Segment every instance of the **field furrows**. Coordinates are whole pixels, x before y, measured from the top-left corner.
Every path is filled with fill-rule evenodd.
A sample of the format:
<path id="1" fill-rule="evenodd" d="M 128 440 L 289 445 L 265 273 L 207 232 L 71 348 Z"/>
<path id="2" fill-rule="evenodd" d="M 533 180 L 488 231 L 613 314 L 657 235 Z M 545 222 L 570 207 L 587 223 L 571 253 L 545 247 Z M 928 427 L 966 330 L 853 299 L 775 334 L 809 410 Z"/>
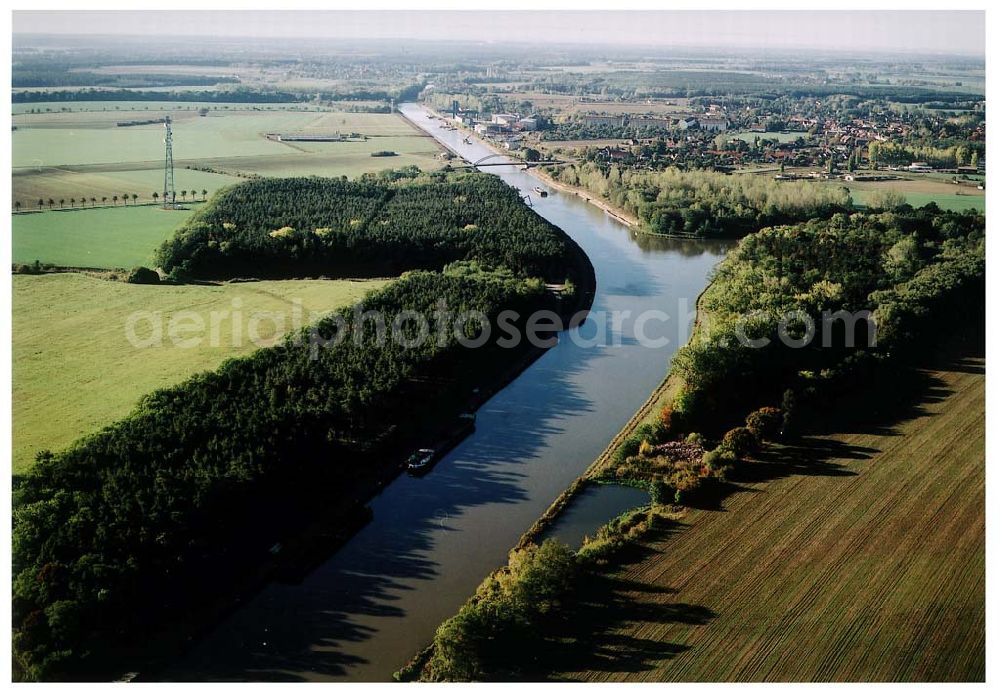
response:
<path id="1" fill-rule="evenodd" d="M 614 577 L 626 588 L 614 597 L 627 608 L 616 626 L 593 625 L 597 640 L 620 650 L 637 645 L 655 645 L 638 666 L 631 654 L 624 669 L 615 668 L 614 649 L 601 661 L 608 669 L 560 674 L 575 680 L 981 680 L 984 676 L 984 527 L 985 521 L 984 376 L 974 369 L 933 372 L 935 387 L 917 409 L 887 428 L 856 428 L 851 433 L 811 438 L 800 446 L 779 448 L 764 457 L 782 473 L 765 482 L 748 482 L 724 501 L 722 510 L 691 510 L 673 534 L 650 545 L 649 554 Z"/>

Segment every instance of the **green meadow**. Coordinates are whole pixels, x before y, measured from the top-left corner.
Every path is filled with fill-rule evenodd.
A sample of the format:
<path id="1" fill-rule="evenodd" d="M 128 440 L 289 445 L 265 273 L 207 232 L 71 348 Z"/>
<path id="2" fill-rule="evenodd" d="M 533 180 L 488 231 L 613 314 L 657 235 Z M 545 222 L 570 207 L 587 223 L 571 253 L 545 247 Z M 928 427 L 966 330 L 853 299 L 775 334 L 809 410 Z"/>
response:
<path id="1" fill-rule="evenodd" d="M 908 191 L 899 191 L 905 196 L 907 203 L 914 207 L 921 207 L 932 202 L 936 203 L 941 208 L 947 210 L 962 211 L 968 209 L 974 209 L 978 211 L 985 211 L 985 196 L 969 194 L 927 193 Z M 852 198 L 857 205 L 866 205 L 869 197 L 873 191 L 869 189 L 860 189 L 851 185 L 850 189 Z"/>
<path id="2" fill-rule="evenodd" d="M 163 126 L 155 124 L 118 128 L 117 121 L 155 119 L 169 114 L 173 121 L 176 190 L 211 194 L 249 174 L 350 176 L 413 164 L 426 168 L 440 167 L 438 146 L 395 114 L 358 114 L 304 106 L 133 102 L 84 102 L 68 104 L 24 104 L 13 107 L 13 197 L 22 213 L 12 215 L 12 255 L 14 264 L 43 263 L 66 267 L 104 269 L 152 266 L 155 249 L 199 207 L 189 192 L 185 210 L 167 211 L 151 204 L 153 192 L 162 190 Z M 288 312 L 297 305 L 305 312 L 326 312 L 353 301 L 385 282 L 317 281 L 267 282 L 213 286 L 129 285 L 75 273 L 14 276 L 14 471 L 24 471 L 41 448 L 58 449 L 127 413 L 144 394 L 216 366 L 226 358 L 256 349 L 251 342 L 182 349 L 171 344 L 141 350 L 133 348 L 124 337 L 127 317 L 137 311 L 159 312 L 165 317 L 187 309 L 204 315 L 229 308 L 239 298 L 245 312 Z M 264 137 L 268 133 L 356 134 L 345 142 L 280 142 Z M 397 157 L 370 157 L 375 150 L 395 150 Z M 139 205 L 122 205 L 121 198 L 136 194 Z M 198 116 L 200 106 L 208 108 L 208 115 Z"/>
<path id="3" fill-rule="evenodd" d="M 15 264 L 39 262 L 58 266 L 92 268 L 129 268 L 141 265 L 150 265 L 156 248 L 185 220 L 189 217 L 197 206 L 189 205 L 187 210 L 165 210 L 156 206 L 104 207 L 90 209 L 25 213 L 12 216 L 12 234 L 13 240 L 12 259 Z"/>
<path id="4" fill-rule="evenodd" d="M 84 112 L 29 114 L 14 117 L 13 168 L 72 165 L 119 164 L 126 162 L 160 162 L 163 158 L 163 126 L 158 124 L 116 127 L 116 121 L 156 119 L 170 114 L 173 118 L 174 152 L 175 162 L 235 158 L 252 164 L 257 158 L 295 154 L 335 154 L 345 147 L 352 152 L 394 149 L 401 152 L 435 154 L 439 151 L 432 139 L 419 134 L 398 115 L 334 112 L 233 110 L 213 111 L 201 118 L 194 112 L 177 113 L 162 110 L 106 112 Z M 266 133 L 290 133 L 318 134 L 355 133 L 369 137 L 368 142 L 282 142 L 266 139 Z M 377 162 L 372 168 L 382 168 Z"/>
<path id="5" fill-rule="evenodd" d="M 74 110 L 14 114 L 15 130 L 12 134 L 13 200 L 21 203 L 21 209 L 37 209 L 37 200 L 60 200 L 100 198 L 122 193 L 137 194 L 143 202 L 162 189 L 163 127 L 159 124 L 117 127 L 118 121 L 141 121 L 171 116 L 177 190 L 215 191 L 245 175 L 286 176 L 313 175 L 354 177 L 367 172 L 413 165 L 429 170 L 440 167 L 439 148 L 431 138 L 418 132 L 397 114 L 370 114 L 275 106 L 271 108 L 240 105 L 214 105 L 205 116 L 198 116 L 197 103 L 165 105 L 122 102 L 117 109 L 109 109 L 100 102 L 83 102 L 66 107 Z M 280 142 L 266 137 L 267 133 L 342 134 L 348 138 L 341 142 Z M 379 149 L 397 152 L 396 157 L 371 157 Z"/>
<path id="6" fill-rule="evenodd" d="M 13 201 L 21 204 L 20 209 L 26 211 L 49 210 L 48 199 L 55 202 L 54 208 L 58 208 L 60 199 L 69 207 L 91 207 L 113 204 L 113 195 L 137 194 L 139 203 L 153 202 L 153 191 L 160 193 L 163 189 L 163 172 L 160 166 L 147 166 L 143 168 L 122 168 L 109 165 L 89 167 L 84 171 L 73 171 L 62 168 L 45 168 L 40 171 L 30 170 L 19 170 L 14 173 L 12 181 Z M 200 201 L 204 190 L 210 195 L 226 185 L 240 181 L 236 177 L 182 168 L 175 168 L 175 185 L 179 198 L 182 191 L 188 191 L 187 200 L 191 200 L 190 194 L 194 192 Z M 39 208 L 38 200 L 44 201 Z M 101 198 L 108 198 L 103 204 Z"/>
<path id="7" fill-rule="evenodd" d="M 129 413 L 142 396 L 158 388 L 173 385 L 194 374 L 217 367 L 223 360 L 269 345 L 300 321 L 307 326 L 311 312 L 325 313 L 359 300 L 367 291 L 383 286 L 387 281 L 313 280 L 223 284 L 215 286 L 185 285 L 132 285 L 74 273 L 58 273 L 35 276 L 13 276 L 13 472 L 25 472 L 40 449 L 57 450 Z M 208 329 L 199 345 L 188 348 L 174 343 L 169 328 L 171 319 L 186 311 L 194 312 L 210 327 L 213 311 L 219 316 L 216 341 Z M 128 338 L 129 317 L 144 312 L 132 325 L 138 348 Z M 153 341 L 157 322 L 163 335 L 160 344 L 143 346 Z M 193 336 L 186 333 L 174 333 L 180 339 Z"/>

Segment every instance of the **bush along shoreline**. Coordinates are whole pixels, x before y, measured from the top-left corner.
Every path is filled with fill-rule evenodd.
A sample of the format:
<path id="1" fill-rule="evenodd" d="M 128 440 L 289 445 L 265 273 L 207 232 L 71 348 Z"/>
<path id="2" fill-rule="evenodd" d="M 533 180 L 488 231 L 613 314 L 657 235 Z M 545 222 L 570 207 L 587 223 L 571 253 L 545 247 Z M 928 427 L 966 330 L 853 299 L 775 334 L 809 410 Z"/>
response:
<path id="1" fill-rule="evenodd" d="M 436 631 L 434 642 L 393 675 L 396 681 L 517 681 L 531 672 L 530 667 L 542 662 L 554 643 L 552 635 L 571 623 L 576 591 L 580 583 L 616 560 L 627 545 L 672 524 L 668 508 L 654 505 L 624 513 L 601 528 L 576 551 L 551 538 L 538 545 L 530 543 L 511 551 L 507 565 L 489 576 L 455 616 L 444 622 Z"/>
<path id="2" fill-rule="evenodd" d="M 703 297 L 708 325 L 674 356 L 670 374 L 682 383 L 674 399 L 661 408 L 655 421 L 637 426 L 603 463 L 570 486 L 576 492 L 589 482 L 635 486 L 650 491 L 652 506 L 627 512 L 601 529 L 576 552 L 551 540 L 536 544 L 540 526 L 512 552 L 508 564 L 485 581 L 457 615 L 439 626 L 432 644 L 395 675 L 398 680 L 511 680 L 537 673 L 532 655 L 544 652 L 544 643 L 558 633 L 555 621 L 571 619 L 573 590 L 588 573 L 612 571 L 623 549 L 667 521 L 682 506 L 717 502 L 770 443 L 794 439 L 805 424 L 838 398 L 893 391 L 933 348 L 959 334 L 979 334 L 985 321 L 985 219 L 981 214 L 944 212 L 933 205 L 874 214 L 858 213 L 763 230 L 747 236 L 720 266 Z M 871 311 L 878 340 L 870 341 L 863 331 L 853 344 L 843 327 L 825 344 L 812 349 L 788 347 L 774 333 L 779 315 L 797 311 L 818 321 L 824 311 Z M 766 348 L 742 347 L 736 331 L 772 339 Z M 738 322 L 755 311 L 759 317 L 749 327 Z M 566 506 L 563 496 L 557 510 L 545 515 L 549 522 Z M 502 637 L 491 642 L 491 629 Z"/>
<path id="3" fill-rule="evenodd" d="M 269 548 L 296 538 L 330 507 L 351 511 L 331 520 L 326 536 L 357 528 L 358 511 L 373 492 L 401 471 L 404 455 L 434 432 L 449 428 L 480 391 L 488 391 L 540 350 L 523 340 L 518 348 L 501 347 L 495 338 L 475 349 L 458 339 L 476 337 L 472 326 L 464 334 L 441 330 L 431 319 L 430 334 L 443 337 L 408 347 L 380 338 L 378 325 L 353 320 L 361 309 L 392 317 L 411 310 L 432 318 L 442 298 L 453 311 L 480 311 L 494 326 L 502 310 L 519 312 L 518 329 L 539 308 L 565 314 L 590 307 L 594 270 L 572 240 L 524 206 L 517 194 L 490 175 L 419 177 L 407 172 L 349 182 L 340 179 L 256 180 L 235 185 L 209 203 L 159 251 L 171 279 L 259 276 L 262 269 L 299 275 L 300 265 L 329 276 L 352 268 L 341 254 L 364 266 L 381 248 L 355 229 L 359 206 L 395 270 L 406 270 L 399 280 L 269 348 L 225 362 L 221 367 L 145 397 L 130 415 L 58 452 L 40 451 L 35 466 L 15 484 L 13 531 L 13 637 L 15 677 L 24 680 L 105 680 L 154 666 L 172 654 L 240 586 L 274 560 Z M 578 291 L 560 298 L 545 288 L 545 281 L 565 283 Z M 315 339 L 341 332 L 342 340 L 317 350 Z M 402 337 L 414 339 L 419 328 L 407 323 Z"/>

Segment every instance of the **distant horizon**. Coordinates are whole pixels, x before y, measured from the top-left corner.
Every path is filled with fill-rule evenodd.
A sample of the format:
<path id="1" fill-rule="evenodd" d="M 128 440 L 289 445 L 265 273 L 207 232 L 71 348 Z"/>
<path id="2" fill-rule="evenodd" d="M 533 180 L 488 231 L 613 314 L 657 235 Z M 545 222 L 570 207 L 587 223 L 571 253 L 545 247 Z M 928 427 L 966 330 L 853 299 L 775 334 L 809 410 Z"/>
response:
<path id="1" fill-rule="evenodd" d="M 829 55 L 868 57 L 904 56 L 918 58 L 950 58 L 981 61 L 985 64 L 985 54 L 971 53 L 944 50 L 934 51 L 897 48 L 893 49 L 843 49 L 790 44 L 778 47 L 769 47 L 748 45 L 690 44 L 629 44 L 600 42 L 552 43 L 551 49 L 615 49 L 631 51 L 665 51 L 673 49 L 679 52 L 702 53 L 709 55 L 724 55 L 732 53 L 767 54 L 786 56 L 793 53 L 805 53 L 816 56 Z M 387 36 L 371 37 L 336 37 L 340 41 L 363 42 L 388 42 L 405 40 L 415 44 L 485 46 L 518 48 L 528 46 L 537 46 L 537 42 L 525 40 L 500 40 L 429 38 L 403 36 L 391 37 Z M 321 41 L 332 37 L 318 36 L 307 36 L 297 37 L 275 36 L 260 37 L 249 35 L 216 36 L 193 34 L 174 34 L 156 37 L 165 43 L 193 40 L 204 41 L 210 44 L 249 40 L 268 41 L 278 41 L 291 38 L 306 42 Z M 49 33 L 41 32 L 13 32 L 12 36 L 18 39 L 31 38 L 57 39 L 132 40 L 150 41 L 150 34 Z"/>
<path id="2" fill-rule="evenodd" d="M 979 11 L 542 11 L 177 11 L 152 10 L 140 11 L 13 11 L 13 36 L 30 36 L 120 39 L 158 37 L 166 41 L 213 38 L 220 40 L 248 38 L 269 39 L 388 41 L 407 40 L 434 43 L 483 43 L 501 45 L 597 46 L 636 49 L 756 50 L 767 52 L 807 51 L 814 53 L 907 54 L 985 58 L 985 12 Z M 165 23 L 176 29 L 172 34 L 162 34 Z"/>

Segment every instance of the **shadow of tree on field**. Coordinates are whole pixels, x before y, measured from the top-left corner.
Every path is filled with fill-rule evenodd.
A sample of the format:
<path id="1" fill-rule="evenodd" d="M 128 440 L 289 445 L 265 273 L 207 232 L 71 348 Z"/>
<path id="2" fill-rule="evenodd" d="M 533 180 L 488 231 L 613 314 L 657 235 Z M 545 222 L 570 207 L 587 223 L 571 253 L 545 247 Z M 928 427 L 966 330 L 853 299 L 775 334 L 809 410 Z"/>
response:
<path id="1" fill-rule="evenodd" d="M 953 391 L 929 369 L 912 369 L 895 375 L 889 379 L 881 379 L 862 385 L 848 394 L 813 407 L 807 419 L 800 426 L 800 433 L 783 441 L 769 444 L 753 455 L 747 463 L 736 466 L 726 482 L 709 486 L 699 498 L 689 501 L 689 507 L 710 511 L 725 511 L 725 499 L 737 492 L 762 492 L 760 484 L 794 476 L 850 477 L 858 475 L 859 470 L 852 465 L 870 460 L 881 452 L 877 448 L 848 443 L 831 437 L 835 435 L 867 434 L 890 437 L 899 436 L 901 424 L 929 414 L 927 406 L 945 400 Z M 973 358 L 938 357 L 932 364 L 941 369 L 974 370 L 982 366 Z"/>
<path id="2" fill-rule="evenodd" d="M 725 482 L 712 481 L 696 495 L 686 500 L 686 506 L 703 511 L 726 512 L 725 500 L 737 492 L 762 493 L 759 484 L 795 476 L 853 477 L 858 472 L 845 466 L 843 461 L 867 461 L 880 452 L 871 447 L 849 445 L 836 441 L 814 436 L 803 436 L 792 442 L 769 446 L 758 452 L 748 461 L 734 467 Z"/>
<path id="3" fill-rule="evenodd" d="M 941 345 L 930 348 L 919 366 L 900 369 L 876 376 L 863 383 L 852 384 L 846 393 L 817 408 L 806 424 L 803 434 L 818 436 L 852 434 L 874 434 L 882 436 L 898 436 L 901 423 L 930 414 L 926 406 L 942 402 L 954 392 L 935 372 L 955 372 L 973 374 L 985 374 L 985 347 L 982 336 L 975 333 L 971 335 L 956 335 Z"/>
<path id="4" fill-rule="evenodd" d="M 686 651 L 689 646 L 627 634 L 630 624 L 661 625 L 677 624 L 704 625 L 716 616 L 710 608 L 672 600 L 675 589 L 609 573 L 596 572 L 585 575 L 581 580 L 573 603 L 557 624 L 548 627 L 546 648 L 540 651 L 526 668 L 525 680 L 570 680 L 556 675 L 583 671 L 639 673 L 658 667 L 662 662 Z M 667 527 L 658 529 L 649 535 L 646 542 L 628 545 L 614 561 L 615 568 L 625 568 L 642 562 L 655 552 L 655 544 L 662 542 L 686 526 L 673 521 Z"/>
<path id="5" fill-rule="evenodd" d="M 985 361 L 979 358 L 973 357 L 964 357 L 954 360 L 949 366 L 951 371 L 973 374 L 986 374 Z"/>
<path id="6" fill-rule="evenodd" d="M 712 607 L 686 603 L 669 584 L 672 578 L 656 576 L 650 583 L 637 580 L 631 568 L 669 551 L 669 537 L 686 529 L 688 525 L 674 522 L 670 527 L 651 534 L 644 543 L 631 545 L 606 571 L 584 578 L 573 614 L 566 619 L 563 632 L 556 632 L 549 651 L 538 657 L 535 677 L 564 680 L 574 678 L 563 674 L 636 673 L 664 668 L 664 663 L 691 649 L 695 645 L 654 638 L 668 633 L 659 625 L 707 625 L 717 616 Z M 709 486 L 700 499 L 689 502 L 688 506 L 709 511 L 725 511 L 725 500 L 737 491 L 765 495 L 768 489 L 761 484 L 784 478 L 805 476 L 850 477 L 864 474 L 866 465 L 881 452 L 877 447 L 860 445 L 832 437 L 859 434 L 900 436 L 902 424 L 931 414 L 932 406 L 951 396 L 954 390 L 935 372 L 944 371 L 985 374 L 984 362 L 976 354 L 965 353 L 933 356 L 921 369 L 906 370 L 852 389 L 850 393 L 812 410 L 809 418 L 800 423 L 799 436 L 769 445 L 735 469 L 727 482 Z"/>

